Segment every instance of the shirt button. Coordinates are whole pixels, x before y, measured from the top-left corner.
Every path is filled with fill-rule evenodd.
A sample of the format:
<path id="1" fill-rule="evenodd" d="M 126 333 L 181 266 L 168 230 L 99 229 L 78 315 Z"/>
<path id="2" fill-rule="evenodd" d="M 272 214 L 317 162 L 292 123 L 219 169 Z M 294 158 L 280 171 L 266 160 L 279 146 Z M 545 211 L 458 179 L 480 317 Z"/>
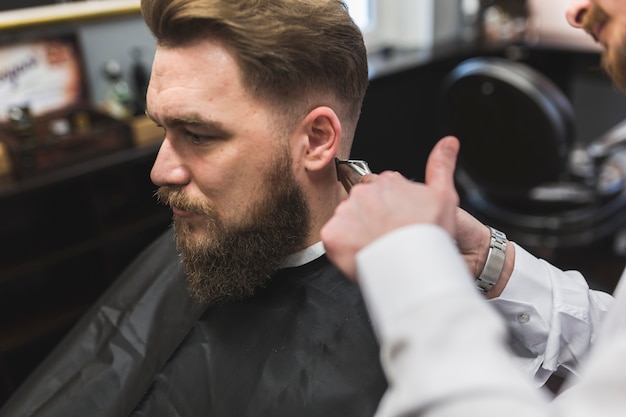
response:
<path id="1" fill-rule="evenodd" d="M 530 318 L 529 314 L 525 313 L 520 313 L 519 315 L 518 313 L 517 319 L 519 323 L 524 324 L 529 322 Z"/>

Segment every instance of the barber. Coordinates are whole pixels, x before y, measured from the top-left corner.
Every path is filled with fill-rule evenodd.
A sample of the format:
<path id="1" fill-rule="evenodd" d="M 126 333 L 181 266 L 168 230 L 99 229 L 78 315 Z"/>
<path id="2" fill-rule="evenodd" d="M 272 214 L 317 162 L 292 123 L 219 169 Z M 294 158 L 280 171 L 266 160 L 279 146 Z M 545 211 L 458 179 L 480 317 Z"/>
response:
<path id="1" fill-rule="evenodd" d="M 381 405 L 378 415 L 404 415 L 410 413 L 428 415 L 482 415 L 589 415 L 624 415 L 626 411 L 626 370 L 620 366 L 626 356 L 626 300 L 626 284 L 617 286 L 615 303 L 608 294 L 590 290 L 582 275 L 573 271 L 563 271 L 531 255 L 499 232 L 484 225 L 457 207 L 458 197 L 454 188 L 453 173 L 459 144 L 456 138 L 446 137 L 435 146 L 427 163 L 425 184 L 412 183 L 396 173 L 366 176 L 353 190 L 321 232 L 329 258 L 350 277 L 360 282 L 382 346 L 383 365 L 390 382 L 390 388 Z M 570 23 L 591 33 L 605 48 L 604 65 L 620 88 L 626 88 L 626 57 L 621 52 L 626 44 L 626 3 L 607 0 L 573 2 L 567 14 Z M 581 382 L 553 402 L 544 392 L 530 389 L 529 379 L 519 372 L 519 366 L 539 384 L 558 368 L 574 372 L 583 361 Z M 511 335 L 529 354 L 525 362 L 513 363 L 505 344 Z M 484 303 L 476 286 L 484 291 L 490 303 Z M 459 369 L 465 370 L 461 377 L 452 373 Z"/>

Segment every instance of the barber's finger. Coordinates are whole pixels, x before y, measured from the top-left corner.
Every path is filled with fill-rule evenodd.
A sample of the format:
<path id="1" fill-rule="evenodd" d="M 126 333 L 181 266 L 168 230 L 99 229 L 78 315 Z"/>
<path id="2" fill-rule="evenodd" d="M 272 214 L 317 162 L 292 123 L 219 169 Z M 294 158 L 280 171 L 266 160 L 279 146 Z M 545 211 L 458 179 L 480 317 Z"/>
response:
<path id="1" fill-rule="evenodd" d="M 378 175 L 379 174 L 375 174 L 371 173 L 373 174 L 367 174 L 361 177 L 360 182 L 361 183 L 369 183 L 373 182 L 377 179 Z"/>
<path id="2" fill-rule="evenodd" d="M 457 138 L 452 136 L 446 136 L 435 145 L 430 154 L 426 164 L 425 179 L 425 183 L 430 186 L 437 189 L 446 189 L 450 187 L 454 188 L 454 172 L 460 144 Z"/>
<path id="3" fill-rule="evenodd" d="M 361 177 L 361 182 L 367 183 L 371 183 L 378 180 L 382 174 L 386 177 L 384 178 L 390 178 L 390 176 L 392 176 L 398 178 L 403 178 L 407 179 L 400 173 L 401 172 L 388 170 L 389 171 L 384 171 L 378 174 L 366 174 L 365 176 Z"/>

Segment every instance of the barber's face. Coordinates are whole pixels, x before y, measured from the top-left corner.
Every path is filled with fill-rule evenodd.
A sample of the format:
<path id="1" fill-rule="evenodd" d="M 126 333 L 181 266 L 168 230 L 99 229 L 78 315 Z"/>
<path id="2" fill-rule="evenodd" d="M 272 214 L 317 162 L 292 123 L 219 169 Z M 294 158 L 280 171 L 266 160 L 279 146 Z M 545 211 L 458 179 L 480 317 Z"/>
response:
<path id="1" fill-rule="evenodd" d="M 290 134 L 276 116 L 275 109 L 251 95 L 241 81 L 239 65 L 232 52 L 218 42 L 206 40 L 182 47 L 157 49 L 147 96 L 147 112 L 156 123 L 164 128 L 165 135 L 151 173 L 151 179 L 159 188 L 158 198 L 173 209 L 177 243 L 182 255 L 193 295 L 201 301 L 212 303 L 249 296 L 264 283 L 285 257 L 304 247 L 309 231 L 309 217 L 307 201 L 293 171 L 293 160 L 289 146 Z"/>
<path id="2" fill-rule="evenodd" d="M 591 35 L 604 49 L 603 60 L 603 65 L 618 87 L 626 91 L 626 1 L 620 0 L 572 0 L 566 14 L 568 22 L 574 27 L 583 29 Z"/>

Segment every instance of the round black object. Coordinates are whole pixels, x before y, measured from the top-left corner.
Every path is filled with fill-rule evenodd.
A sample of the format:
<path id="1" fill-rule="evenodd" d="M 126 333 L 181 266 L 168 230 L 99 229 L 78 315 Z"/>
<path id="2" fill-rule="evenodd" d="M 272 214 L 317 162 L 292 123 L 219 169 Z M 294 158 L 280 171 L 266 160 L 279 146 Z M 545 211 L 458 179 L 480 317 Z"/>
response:
<path id="1" fill-rule="evenodd" d="M 481 57 L 467 60 L 458 65 L 444 80 L 440 112 L 444 134 L 456 135 L 462 143 L 459 158 L 459 167 L 488 194 L 508 200 L 524 195 L 531 189 L 541 184 L 559 181 L 566 167 L 569 148 L 573 141 L 574 113 L 567 98 L 552 82 L 540 73 L 521 63 L 495 57 Z"/>
<path id="2" fill-rule="evenodd" d="M 598 195 L 594 184 L 569 172 L 568 162 L 574 143 L 574 113 L 569 101 L 559 89 L 545 76 L 522 63 L 494 57 L 480 57 L 462 62 L 445 78 L 442 87 L 440 109 L 442 134 L 453 134 L 461 140 L 461 148 L 455 179 L 462 206 L 485 223 L 505 231 L 513 240 L 526 246 L 555 248 L 560 247 L 587 246 L 618 235 L 614 247 L 618 253 L 626 254 L 626 246 L 618 236 L 626 236 L 626 189 L 614 195 Z"/>

